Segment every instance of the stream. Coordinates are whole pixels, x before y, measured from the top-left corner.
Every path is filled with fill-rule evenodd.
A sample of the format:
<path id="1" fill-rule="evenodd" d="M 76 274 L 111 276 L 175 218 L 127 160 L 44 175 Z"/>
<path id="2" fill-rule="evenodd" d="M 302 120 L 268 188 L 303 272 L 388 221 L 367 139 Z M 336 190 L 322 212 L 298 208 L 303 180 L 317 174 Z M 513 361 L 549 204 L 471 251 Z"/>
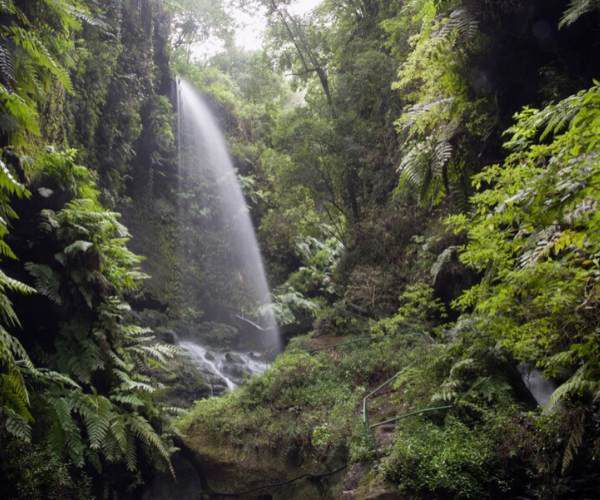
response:
<path id="1" fill-rule="evenodd" d="M 180 341 L 179 345 L 202 374 L 204 374 L 209 382 L 213 391 L 220 386 L 225 386 L 226 390 L 232 390 L 249 378 L 255 375 L 263 373 L 267 368 L 269 364 L 259 359 L 260 355 L 254 352 L 224 351 L 209 349 L 196 343 L 189 341 Z"/>

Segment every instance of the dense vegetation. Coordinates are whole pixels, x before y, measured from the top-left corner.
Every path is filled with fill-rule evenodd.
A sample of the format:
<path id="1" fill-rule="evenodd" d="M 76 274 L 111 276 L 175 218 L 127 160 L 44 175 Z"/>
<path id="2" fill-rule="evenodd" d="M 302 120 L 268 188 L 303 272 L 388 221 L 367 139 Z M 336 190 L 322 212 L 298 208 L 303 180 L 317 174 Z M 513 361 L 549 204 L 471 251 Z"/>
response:
<path id="1" fill-rule="evenodd" d="M 203 471 L 202 490 L 303 498 L 594 498 L 600 486 L 600 117 L 599 4 L 592 0 L 325 0 L 310 14 L 294 16 L 287 0 L 202 1 L 198 0 L 0 0 L 0 476 L 4 498 L 139 498 L 157 478 L 177 497 L 175 478 L 182 456 Z M 172 336 L 194 333 L 225 347 L 245 332 L 227 321 L 227 306 L 239 306 L 235 283 L 204 267 L 200 250 L 224 251 L 219 228 L 202 229 L 206 214 L 196 185 L 177 171 L 175 74 L 184 76 L 207 96 L 226 133 L 261 244 L 286 347 L 267 372 L 224 396 L 202 399 L 187 411 L 176 408 L 209 393 L 190 386 Z M 250 53 L 234 46 L 235 11 L 265 13 L 269 25 L 264 49 Z M 521 375 L 532 370 L 556 387 L 546 405 L 537 405 Z M 211 57 L 195 57 L 208 40 L 222 43 Z M 386 388 L 367 396 L 393 376 Z"/>

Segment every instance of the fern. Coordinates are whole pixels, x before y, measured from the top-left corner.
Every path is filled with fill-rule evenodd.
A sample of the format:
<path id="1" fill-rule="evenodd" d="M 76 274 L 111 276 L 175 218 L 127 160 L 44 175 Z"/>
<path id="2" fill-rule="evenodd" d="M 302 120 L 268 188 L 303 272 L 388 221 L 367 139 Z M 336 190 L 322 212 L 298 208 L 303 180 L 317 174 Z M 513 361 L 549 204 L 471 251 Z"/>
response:
<path id="1" fill-rule="evenodd" d="M 5 427 L 8 433 L 15 438 L 23 442 L 30 443 L 31 441 L 31 427 L 25 418 L 10 408 L 0 408 L 0 414 L 4 413 L 5 419 Z"/>
<path id="2" fill-rule="evenodd" d="M 87 430 L 90 448 L 95 449 L 100 449 L 102 443 L 110 428 L 110 415 L 112 406 L 109 400 L 99 395 L 85 395 L 80 398 L 75 407 L 76 410 L 82 417 Z"/>
<path id="3" fill-rule="evenodd" d="M 153 385 L 135 380 L 131 378 L 129 374 L 121 370 L 114 370 L 114 372 L 121 381 L 121 386 L 120 386 L 123 391 L 130 391 L 135 390 L 150 393 L 154 392 L 156 389 Z"/>
<path id="4" fill-rule="evenodd" d="M 594 394 L 600 386 L 598 382 L 593 381 L 586 378 L 586 366 L 584 365 L 579 368 L 569 379 L 558 387 L 551 396 L 548 405 L 549 409 L 553 409 L 561 401 L 569 397 L 581 397 L 587 393 Z"/>
<path id="5" fill-rule="evenodd" d="M 578 21 L 582 16 L 600 8 L 600 0 L 571 0 L 569 6 L 563 15 L 559 24 L 560 28 L 568 27 Z"/>
<path id="6" fill-rule="evenodd" d="M 60 292 L 60 278 L 50 267 L 29 262 L 25 264 L 25 268 L 35 278 L 35 285 L 38 292 L 58 305 L 62 305 L 62 298 Z"/>
<path id="7" fill-rule="evenodd" d="M 569 467 L 573 462 L 582 445 L 585 432 L 586 413 L 585 410 L 580 409 L 571 416 L 569 437 L 564 451 L 562 463 L 562 473 L 565 474 Z"/>
<path id="8" fill-rule="evenodd" d="M 22 374 L 16 367 L 8 367 L 4 373 L 0 374 L 0 406 L 11 410 L 25 418 L 31 418 L 29 406 L 30 405 L 29 394 Z"/>
<path id="9" fill-rule="evenodd" d="M 412 143 L 399 165 L 398 172 L 400 176 L 399 190 L 418 190 L 420 201 L 426 203 L 432 203 L 442 191 L 445 170 L 452 156 L 453 148 L 451 144 L 445 140 L 435 143 L 430 140 L 422 142 Z"/>
<path id="10" fill-rule="evenodd" d="M 50 405 L 53 410 L 53 419 L 48 437 L 51 448 L 65 454 L 76 466 L 81 467 L 84 465 L 84 449 L 85 449 L 79 428 L 72 416 L 73 403 L 69 398 L 63 397 L 54 397 L 49 401 Z"/>
<path id="11" fill-rule="evenodd" d="M 133 408 L 137 408 L 142 407 L 147 403 L 136 395 L 132 394 L 125 393 L 123 394 L 115 394 L 111 396 L 111 400 L 117 404 L 129 406 Z"/>
<path id="12" fill-rule="evenodd" d="M 459 40 L 467 42 L 475 38 L 479 31 L 479 22 L 472 16 L 468 10 L 464 9 L 457 9 L 452 11 L 442 27 L 434 36 L 443 37 L 447 37 L 452 34 L 456 34 Z"/>
<path id="13" fill-rule="evenodd" d="M 59 386 L 70 389 L 76 389 L 81 390 L 81 386 L 74 381 L 73 379 L 62 373 L 43 368 L 37 368 L 28 371 L 27 376 L 39 382 L 49 386 Z"/>
<path id="14" fill-rule="evenodd" d="M 55 77 L 66 90 L 71 93 L 73 90 L 72 84 L 67 70 L 56 62 L 50 52 L 36 33 L 17 26 L 13 26 L 5 30 L 5 36 L 10 37 L 14 44 L 22 48 L 28 57 L 38 66 L 45 69 L 54 77 Z"/>
<path id="15" fill-rule="evenodd" d="M 92 247 L 93 243 L 87 241 L 79 240 L 69 245 L 63 250 L 64 254 L 70 256 L 74 255 L 78 253 L 84 253 Z"/>
<path id="16" fill-rule="evenodd" d="M 0 82 L 8 88 L 12 88 L 15 82 L 15 71 L 11 52 L 9 50 L 7 41 L 4 37 L 0 37 Z"/>
<path id="17" fill-rule="evenodd" d="M 148 448 L 157 452 L 167 465 L 173 477 L 175 477 L 175 473 L 170 460 L 170 453 L 165 446 L 162 439 L 156 433 L 152 427 L 145 418 L 139 415 L 131 415 L 127 417 L 127 422 L 132 431 L 141 442 Z"/>

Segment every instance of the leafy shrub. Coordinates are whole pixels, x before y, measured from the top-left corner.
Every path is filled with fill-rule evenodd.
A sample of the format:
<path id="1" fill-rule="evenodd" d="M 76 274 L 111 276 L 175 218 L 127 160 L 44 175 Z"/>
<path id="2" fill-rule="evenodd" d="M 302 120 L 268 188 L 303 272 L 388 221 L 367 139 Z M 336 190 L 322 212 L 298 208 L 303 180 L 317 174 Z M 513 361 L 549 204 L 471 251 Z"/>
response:
<path id="1" fill-rule="evenodd" d="M 598 307 L 600 295 L 600 220 L 598 183 L 600 179 L 600 87 L 597 85 L 541 110 L 526 109 L 517 115 L 517 123 L 508 131 L 511 138 L 507 145 L 512 152 L 503 165 L 492 165 L 474 178 L 474 185 L 483 191 L 472 197 L 476 214 L 471 218 L 463 214 L 449 219 L 456 229 L 468 232 L 469 242 L 461 258 L 465 263 L 484 274 L 482 282 L 466 291 L 458 302 L 464 307 L 474 307 L 481 320 L 481 328 L 490 332 L 520 360 L 533 362 L 549 376 L 568 381 L 555 392 L 554 401 L 566 396 L 580 396 L 598 391 L 600 376 L 598 330 Z"/>
<path id="2" fill-rule="evenodd" d="M 121 464 L 121 477 L 134 484 L 141 480 L 141 469 L 150 464 L 159 469 L 170 468 L 170 445 L 165 412 L 154 401 L 155 383 L 143 372 L 150 367 L 159 367 L 173 355 L 173 347 L 157 344 L 149 331 L 131 322 L 130 307 L 125 298 L 127 293 L 136 290 L 144 276 L 139 267 L 140 258 L 125 247 L 130 236 L 116 213 L 107 210 L 100 204 L 93 174 L 74 162 L 75 151 L 60 152 L 49 150 L 38 159 L 34 186 L 39 193 L 33 214 L 24 208 L 24 219 L 13 232 L 17 243 L 23 231 L 28 236 L 33 233 L 19 249 L 20 256 L 29 260 L 24 266 L 38 292 L 38 296 L 21 301 L 14 317 L 21 316 L 24 328 L 23 340 L 29 351 L 21 350 L 21 378 L 26 381 L 30 395 L 18 411 L 13 407 L 2 408 L 0 419 L 15 441 L 25 444 L 29 443 L 51 457 L 58 473 L 67 470 L 78 476 L 84 469 L 95 472 L 95 479 L 104 469 Z M 42 308 L 42 315 L 23 314 L 30 306 Z M 0 395 L 2 402 L 7 393 L 3 385 Z M 29 361 L 28 351 L 37 366 Z M 29 217 L 39 223 L 37 228 Z M 42 468 L 40 474 L 48 473 Z"/>
<path id="3" fill-rule="evenodd" d="M 470 429 L 454 417 L 448 417 L 443 428 L 432 423 L 419 419 L 404 422 L 398 431 L 393 449 L 389 457 L 383 463 L 384 474 L 387 479 L 399 483 L 408 491 L 425 492 L 456 498 L 490 498 L 490 485 L 498 484 L 494 448 L 493 429 L 478 428 Z"/>

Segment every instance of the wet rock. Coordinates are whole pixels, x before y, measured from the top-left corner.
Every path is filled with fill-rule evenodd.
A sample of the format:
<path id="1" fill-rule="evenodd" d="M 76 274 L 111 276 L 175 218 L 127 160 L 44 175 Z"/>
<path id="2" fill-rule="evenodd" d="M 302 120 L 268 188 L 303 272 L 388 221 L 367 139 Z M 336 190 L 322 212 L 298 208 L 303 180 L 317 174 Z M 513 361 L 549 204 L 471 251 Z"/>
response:
<path id="1" fill-rule="evenodd" d="M 238 342 L 240 333 L 238 329 L 233 326 L 224 323 L 212 322 L 204 322 L 194 328 L 189 328 L 195 332 L 190 336 L 204 345 L 219 349 L 224 349 L 231 348 Z"/>
<path id="2" fill-rule="evenodd" d="M 214 392 L 209 381 L 207 381 L 206 376 L 196 369 L 185 362 L 178 361 L 174 365 L 171 375 L 168 380 L 162 382 L 168 387 L 161 396 L 162 400 L 168 402 L 170 405 L 180 407 L 188 407 L 195 401 L 209 396 Z"/>
<path id="3" fill-rule="evenodd" d="M 232 353 L 229 352 L 225 354 L 225 359 L 228 363 L 243 364 L 243 360 L 239 355 Z"/>
<path id="4" fill-rule="evenodd" d="M 460 246 L 449 246 L 440 254 L 431 269 L 432 283 L 435 295 L 445 304 L 449 306 L 452 301 L 460 295 L 462 291 L 476 283 L 477 279 L 477 275 L 466 267 L 459 259 Z"/>
<path id="5" fill-rule="evenodd" d="M 166 328 L 158 328 L 154 330 L 156 338 L 161 342 L 173 345 L 177 344 L 178 340 L 178 336 L 173 330 Z"/>
<path id="6" fill-rule="evenodd" d="M 292 464 L 288 456 L 288 451 L 270 446 L 258 445 L 246 448 L 217 439 L 199 426 L 191 428 L 185 435 L 183 444 L 194 453 L 196 466 L 202 471 L 208 485 L 212 491 L 228 492 L 228 496 L 243 498 L 270 498 L 274 500 L 305 499 L 338 499 L 342 497 L 341 482 L 341 472 L 321 477 L 324 471 L 338 469 L 340 463 L 318 463 L 301 454 Z M 255 495 L 241 495 L 237 493 L 254 489 L 261 490 Z M 284 482 L 288 484 L 271 488 L 266 485 Z"/>
<path id="7" fill-rule="evenodd" d="M 557 386 L 551 381 L 545 378 L 541 371 L 527 364 L 520 363 L 517 368 L 527 389 L 535 399 L 538 405 L 542 406 L 546 406 Z"/>
<path id="8" fill-rule="evenodd" d="M 203 479 L 194 465 L 191 461 L 183 457 L 181 453 L 176 453 L 172 458 L 172 462 L 177 479 L 175 482 L 168 472 L 158 473 L 145 487 L 141 497 L 142 500 L 169 500 L 176 498 L 179 500 L 195 500 L 200 498 L 199 493 L 204 491 Z"/>
<path id="9" fill-rule="evenodd" d="M 223 371 L 232 378 L 239 380 L 237 381 L 244 379 L 250 373 L 247 369 L 243 364 L 232 364 L 224 366 Z"/>

